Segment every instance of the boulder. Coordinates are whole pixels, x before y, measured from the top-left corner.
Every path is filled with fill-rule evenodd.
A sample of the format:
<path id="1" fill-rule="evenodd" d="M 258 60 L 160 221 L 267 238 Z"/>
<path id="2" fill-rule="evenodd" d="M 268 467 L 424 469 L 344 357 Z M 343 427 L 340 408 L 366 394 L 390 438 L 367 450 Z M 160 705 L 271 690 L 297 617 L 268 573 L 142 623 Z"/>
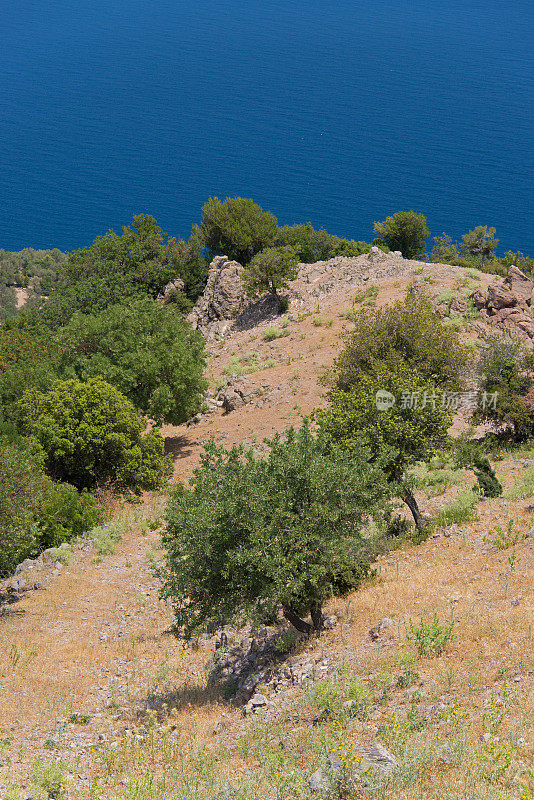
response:
<path id="1" fill-rule="evenodd" d="M 243 279 L 243 266 L 237 262 L 229 260 L 226 255 L 214 257 L 209 268 L 207 282 L 204 292 L 197 302 L 187 318 L 192 326 L 199 329 L 204 335 L 221 336 L 228 325 L 222 324 L 235 319 L 243 309 L 245 294 Z"/>
<path id="2" fill-rule="evenodd" d="M 468 308 L 468 303 L 466 299 L 461 297 L 455 297 L 452 301 L 450 306 L 450 310 L 456 313 L 463 314 L 467 312 Z"/>
<path id="3" fill-rule="evenodd" d="M 522 272 L 515 265 L 511 265 L 508 270 L 504 283 L 509 289 L 521 297 L 527 305 L 531 305 L 534 285 L 532 281 Z"/>
<path id="4" fill-rule="evenodd" d="M 257 396 L 261 393 L 261 389 L 253 385 L 241 376 L 236 376 L 228 381 L 227 386 L 222 388 L 217 395 L 216 401 L 221 403 L 226 413 L 233 411 L 252 401 Z"/>
<path id="5" fill-rule="evenodd" d="M 483 309 L 486 305 L 488 298 L 487 293 L 480 290 L 476 290 L 470 295 L 470 299 L 475 307 L 479 310 Z"/>
<path id="6" fill-rule="evenodd" d="M 518 306 L 523 300 L 522 296 L 513 291 L 503 283 L 496 283 L 488 286 L 487 295 L 487 307 L 492 310 L 498 310 Z"/>
<path id="7" fill-rule="evenodd" d="M 182 291 L 185 287 L 185 283 L 179 276 L 173 280 L 167 283 L 160 292 L 157 297 L 157 301 L 167 304 L 170 300 L 173 292 Z"/>
<path id="8" fill-rule="evenodd" d="M 382 744 L 378 742 L 371 746 L 362 746 L 351 748 L 350 757 L 342 762 L 337 753 L 331 753 L 325 765 L 312 774 L 309 780 L 309 787 L 312 793 L 324 798 L 339 797 L 341 793 L 351 791 L 357 786 L 362 785 L 371 789 L 376 789 L 389 780 L 399 768 L 399 764 L 396 758 Z"/>

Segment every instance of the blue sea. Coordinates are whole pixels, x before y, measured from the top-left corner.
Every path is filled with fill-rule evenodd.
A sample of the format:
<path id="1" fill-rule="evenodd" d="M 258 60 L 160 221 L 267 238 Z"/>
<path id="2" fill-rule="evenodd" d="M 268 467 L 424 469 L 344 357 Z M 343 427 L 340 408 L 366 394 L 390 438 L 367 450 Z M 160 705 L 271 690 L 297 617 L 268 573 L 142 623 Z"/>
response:
<path id="1" fill-rule="evenodd" d="M 150 212 L 170 234 L 187 237 L 209 195 L 252 197 L 284 224 L 303 221 L 350 238 L 371 240 L 374 221 L 405 208 L 426 213 L 433 236 L 445 231 L 457 238 L 477 224 L 495 225 L 501 247 L 534 254 L 534 4 L 529 0 L 193 0 L 0 0 L 0 248 L 16 250 L 26 246 L 69 250 L 90 244 L 96 235 L 128 223 L 135 212 Z"/>

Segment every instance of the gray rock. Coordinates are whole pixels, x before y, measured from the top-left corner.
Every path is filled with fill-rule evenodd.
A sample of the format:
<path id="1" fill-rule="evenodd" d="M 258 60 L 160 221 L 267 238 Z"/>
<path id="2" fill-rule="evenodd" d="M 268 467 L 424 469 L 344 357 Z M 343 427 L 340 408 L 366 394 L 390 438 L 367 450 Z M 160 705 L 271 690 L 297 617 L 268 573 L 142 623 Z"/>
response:
<path id="1" fill-rule="evenodd" d="M 179 276 L 173 280 L 167 283 L 161 291 L 157 297 L 157 301 L 161 302 L 165 304 L 169 303 L 172 298 L 172 295 L 174 292 L 181 291 L 185 288 L 185 283 Z"/>
<path id="2" fill-rule="evenodd" d="M 371 746 L 363 746 L 352 748 L 351 757 L 344 765 L 336 753 L 330 754 L 326 765 L 313 773 L 309 780 L 309 787 L 311 791 L 325 799 L 339 796 L 340 791 L 349 791 L 359 784 L 371 788 L 376 788 L 388 781 L 400 767 L 396 758 L 379 742 Z"/>
<path id="3" fill-rule="evenodd" d="M 226 256 L 221 255 L 214 258 L 209 267 L 207 282 L 204 292 L 197 302 L 187 318 L 193 327 L 197 328 L 205 335 L 217 338 L 223 335 L 229 321 L 234 320 L 242 310 L 244 305 L 245 292 L 243 280 L 243 266 L 237 262 L 229 260 Z"/>
<path id="4" fill-rule="evenodd" d="M 323 798 L 329 798 L 333 796 L 335 786 L 331 776 L 323 769 L 319 768 L 309 777 L 309 787 L 312 793 L 316 794 Z"/>
<path id="5" fill-rule="evenodd" d="M 369 634 L 371 638 L 375 641 L 379 639 L 388 629 L 392 629 L 394 626 L 394 622 L 388 618 L 383 618 L 377 625 L 370 629 Z"/>

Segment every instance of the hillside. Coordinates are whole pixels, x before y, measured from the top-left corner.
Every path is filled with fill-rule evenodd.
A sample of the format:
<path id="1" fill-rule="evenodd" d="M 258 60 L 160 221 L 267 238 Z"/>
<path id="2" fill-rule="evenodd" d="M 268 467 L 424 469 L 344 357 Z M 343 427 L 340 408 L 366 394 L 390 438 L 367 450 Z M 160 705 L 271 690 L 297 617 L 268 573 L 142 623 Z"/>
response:
<path id="1" fill-rule="evenodd" d="M 82 545 L 62 550 L 21 571 L 0 590 L 16 602 L 2 605 L 0 660 L 0 798 L 105 798 L 211 800 L 228 798 L 282 800 L 326 795 L 325 784 L 341 782 L 331 797 L 473 800 L 528 800 L 534 791 L 534 668 L 532 633 L 534 606 L 533 449 L 500 453 L 495 472 L 506 490 L 502 498 L 479 501 L 470 519 L 454 522 L 454 515 L 423 544 L 402 546 L 379 558 L 375 578 L 354 595 L 329 602 L 330 627 L 318 638 L 299 640 L 287 628 L 216 632 L 187 647 L 169 633 L 173 614 L 160 599 L 150 563 L 157 557 L 165 498 L 146 494 L 140 506 L 117 508 L 115 517 Z M 204 411 L 184 426 L 165 426 L 166 445 L 174 460 L 176 481 L 189 479 L 205 442 L 253 444 L 298 422 L 325 401 L 321 377 L 337 355 L 354 306 L 378 307 L 405 296 L 411 284 L 429 293 L 445 318 L 472 343 L 495 323 L 466 302 L 473 292 L 485 293 L 496 277 L 442 264 L 424 264 L 377 252 L 302 267 L 291 287 L 289 311 L 277 317 L 261 302 L 208 337 L 210 393 Z M 443 461 L 421 470 L 419 500 L 427 513 L 446 509 L 474 481 L 473 474 Z M 229 683 L 239 677 L 244 687 L 238 702 L 229 702 Z M 453 430 L 464 430 L 467 421 L 459 412 Z M 419 629 L 420 623 L 431 624 L 437 614 L 436 630 Z M 443 653 L 430 650 L 444 636 Z"/>

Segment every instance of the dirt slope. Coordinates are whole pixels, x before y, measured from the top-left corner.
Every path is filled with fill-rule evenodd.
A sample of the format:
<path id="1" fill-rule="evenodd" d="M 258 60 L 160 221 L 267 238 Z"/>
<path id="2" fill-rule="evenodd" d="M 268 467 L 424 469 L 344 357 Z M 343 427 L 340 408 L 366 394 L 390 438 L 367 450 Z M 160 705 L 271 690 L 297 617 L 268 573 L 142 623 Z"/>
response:
<path id="1" fill-rule="evenodd" d="M 332 602 L 328 611 L 338 616 L 338 624 L 319 639 L 296 646 L 318 669 L 324 657 L 338 668 L 335 684 L 342 694 L 347 670 L 363 683 L 370 699 L 364 716 L 311 724 L 322 701 L 297 683 L 267 710 L 247 718 L 206 683 L 206 667 L 213 656 L 214 640 L 206 637 L 197 648 L 185 648 L 167 632 L 172 616 L 160 599 L 149 561 L 156 553 L 164 499 L 148 496 L 140 508 L 117 510 L 122 538 L 117 542 L 75 550 L 67 564 L 48 567 L 38 577 L 44 589 L 27 593 L 0 622 L 0 797 L 61 797 L 61 785 L 71 797 L 132 798 L 180 797 L 211 800 L 226 780 L 251 787 L 238 797 L 301 797 L 324 741 L 338 739 L 344 748 L 379 737 L 393 749 L 402 747 L 394 718 L 413 752 L 412 736 L 452 740 L 465 724 L 465 740 L 480 743 L 463 749 L 463 760 L 439 758 L 396 789 L 392 797 L 442 797 L 525 798 L 534 748 L 532 625 L 534 608 L 534 538 L 522 537 L 532 524 L 531 498 L 500 499 L 479 503 L 477 521 L 450 526 L 422 545 L 393 552 L 381 560 L 376 580 L 351 598 Z M 275 325 L 288 334 L 269 342 L 262 337 L 273 321 L 263 321 L 212 346 L 208 376 L 218 386 L 236 366 L 269 365 L 247 376 L 263 392 L 255 401 L 234 412 L 205 414 L 197 425 L 165 428 L 177 481 L 190 477 L 203 443 L 211 437 L 226 444 L 258 441 L 286 428 L 324 402 L 319 377 L 336 355 L 353 301 L 382 304 L 403 296 L 411 280 L 423 281 L 430 291 L 460 290 L 464 276 L 459 268 L 411 263 L 380 281 L 378 293 L 363 286 L 336 287 L 315 296 L 301 288 L 299 302 Z M 444 624 L 454 618 L 454 639 L 441 656 L 412 658 L 408 624 L 436 614 Z M 534 466 L 534 452 L 526 451 L 519 460 L 504 456 L 497 466 L 498 477 L 509 490 Z M 472 483 L 471 474 L 455 474 L 441 492 L 423 500 L 425 507 L 435 511 Z M 498 549 L 490 530 L 509 521 L 521 533 L 515 545 Z M 408 662 L 419 675 L 410 694 L 395 684 Z M 385 617 L 392 622 L 373 641 L 368 631 Z M 510 765 L 500 768 L 508 756 L 495 754 L 505 741 L 513 749 Z M 488 714 L 499 715 L 503 718 L 486 740 Z M 420 727 L 406 723 L 410 713 L 426 720 Z M 351 798 L 372 796 L 361 787 L 352 791 Z M 480 764 L 471 760 L 480 751 Z"/>

